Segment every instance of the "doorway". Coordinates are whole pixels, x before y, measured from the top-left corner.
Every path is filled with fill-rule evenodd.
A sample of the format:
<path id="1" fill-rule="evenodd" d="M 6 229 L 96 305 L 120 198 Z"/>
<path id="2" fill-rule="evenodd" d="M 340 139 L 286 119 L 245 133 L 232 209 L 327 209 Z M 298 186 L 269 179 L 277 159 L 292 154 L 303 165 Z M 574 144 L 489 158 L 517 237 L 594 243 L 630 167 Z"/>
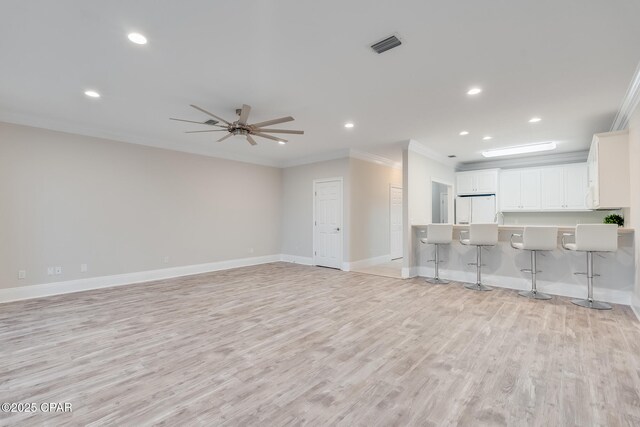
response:
<path id="1" fill-rule="evenodd" d="M 451 208 L 453 204 L 453 186 L 450 184 L 436 180 L 432 180 L 431 184 L 432 188 L 431 196 L 432 204 L 431 203 L 432 211 L 432 223 L 453 223 L 453 211 Z"/>
<path id="2" fill-rule="evenodd" d="M 313 223 L 313 265 L 342 269 L 343 256 L 343 179 L 341 178 L 314 180 L 313 187 L 313 210 L 314 214 Z"/>

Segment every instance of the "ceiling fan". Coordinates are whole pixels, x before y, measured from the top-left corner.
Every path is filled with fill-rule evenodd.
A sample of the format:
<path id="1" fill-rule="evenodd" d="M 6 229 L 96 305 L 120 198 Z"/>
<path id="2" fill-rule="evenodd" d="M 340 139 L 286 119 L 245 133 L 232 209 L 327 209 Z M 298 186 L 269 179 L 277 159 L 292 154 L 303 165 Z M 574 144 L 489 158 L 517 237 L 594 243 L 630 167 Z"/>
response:
<path id="1" fill-rule="evenodd" d="M 236 135 L 246 136 L 247 141 L 252 145 L 258 145 L 253 136 L 256 136 L 273 140 L 282 143 L 287 143 L 286 139 L 270 135 L 271 133 L 290 134 L 304 134 L 305 131 L 281 129 L 268 129 L 264 127 L 287 122 L 294 121 L 293 117 L 289 116 L 252 124 L 247 123 L 251 108 L 249 105 L 243 104 L 242 108 L 236 110 L 236 114 L 239 116 L 238 120 L 231 122 L 227 121 L 198 106 L 191 104 L 190 106 L 214 118 L 203 122 L 173 118 L 169 118 L 172 120 L 181 121 L 222 128 L 220 129 L 214 129 L 191 131 L 184 132 L 187 133 L 220 132 L 227 132 L 229 133 L 216 141 L 221 142 L 230 137 Z M 219 124 L 221 121 L 224 125 Z"/>

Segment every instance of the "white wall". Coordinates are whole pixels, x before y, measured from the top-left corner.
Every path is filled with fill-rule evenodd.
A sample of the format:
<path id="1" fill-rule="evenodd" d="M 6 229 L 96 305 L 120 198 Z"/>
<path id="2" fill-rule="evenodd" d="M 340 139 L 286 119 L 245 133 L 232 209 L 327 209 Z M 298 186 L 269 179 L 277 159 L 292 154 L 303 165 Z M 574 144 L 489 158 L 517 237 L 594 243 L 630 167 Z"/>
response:
<path id="1" fill-rule="evenodd" d="M 632 300 L 632 305 L 637 315 L 640 317 L 640 166 L 640 107 L 638 107 L 631 118 L 629 128 L 629 142 L 630 182 L 630 208 L 625 218 L 626 226 L 635 228 L 635 264 L 636 268 L 635 273 L 635 279 L 634 294 Z"/>
<path id="2" fill-rule="evenodd" d="M 343 177 L 343 205 L 344 209 L 343 240 L 343 251 L 344 255 L 349 255 L 349 245 L 350 193 L 349 158 L 344 158 L 286 168 L 282 173 L 283 192 L 282 221 L 282 253 L 295 257 L 312 258 L 313 248 L 313 180 L 338 177 Z"/>
<path id="3" fill-rule="evenodd" d="M 401 170 L 359 159 L 351 158 L 349 163 L 351 188 L 351 205 L 350 244 L 349 261 L 357 261 L 390 255 L 390 184 L 402 186 L 402 174 Z"/>
<path id="4" fill-rule="evenodd" d="M 276 254 L 280 252 L 282 173 L 279 169 L 28 127 L 0 123 L 0 288 L 6 288 L 220 261 L 225 260 Z M 47 275 L 47 266 L 63 266 L 63 274 L 54 276 Z M 27 270 L 27 279 L 17 280 L 17 270 Z M 88 272 L 80 273 L 80 264 L 88 264 Z"/>

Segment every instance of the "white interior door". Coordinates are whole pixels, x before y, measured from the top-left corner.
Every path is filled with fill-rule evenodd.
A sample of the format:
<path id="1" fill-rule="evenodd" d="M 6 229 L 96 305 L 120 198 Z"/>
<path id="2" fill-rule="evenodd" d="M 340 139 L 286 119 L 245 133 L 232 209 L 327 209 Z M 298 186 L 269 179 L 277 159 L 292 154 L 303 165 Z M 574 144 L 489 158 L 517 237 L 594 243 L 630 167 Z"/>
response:
<path id="1" fill-rule="evenodd" d="M 402 192 L 402 188 L 392 186 L 390 189 L 390 249 L 391 259 L 403 258 L 402 231 L 402 209 L 403 205 Z"/>
<path id="2" fill-rule="evenodd" d="M 343 228 L 342 219 L 343 213 L 342 182 L 341 178 L 336 180 L 316 181 L 314 183 L 314 265 L 336 268 L 340 269 L 342 267 L 343 237 Z"/>

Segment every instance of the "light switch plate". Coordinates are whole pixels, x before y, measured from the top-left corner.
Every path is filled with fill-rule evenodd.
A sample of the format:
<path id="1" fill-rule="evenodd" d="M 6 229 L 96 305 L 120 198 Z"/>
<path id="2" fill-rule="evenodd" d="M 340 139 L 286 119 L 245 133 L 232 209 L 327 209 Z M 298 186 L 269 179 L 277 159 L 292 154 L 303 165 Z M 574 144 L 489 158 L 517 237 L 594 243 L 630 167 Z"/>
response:
<path id="1" fill-rule="evenodd" d="M 26 271 L 24 270 L 19 270 L 18 273 L 18 279 L 25 279 L 26 277 Z"/>

